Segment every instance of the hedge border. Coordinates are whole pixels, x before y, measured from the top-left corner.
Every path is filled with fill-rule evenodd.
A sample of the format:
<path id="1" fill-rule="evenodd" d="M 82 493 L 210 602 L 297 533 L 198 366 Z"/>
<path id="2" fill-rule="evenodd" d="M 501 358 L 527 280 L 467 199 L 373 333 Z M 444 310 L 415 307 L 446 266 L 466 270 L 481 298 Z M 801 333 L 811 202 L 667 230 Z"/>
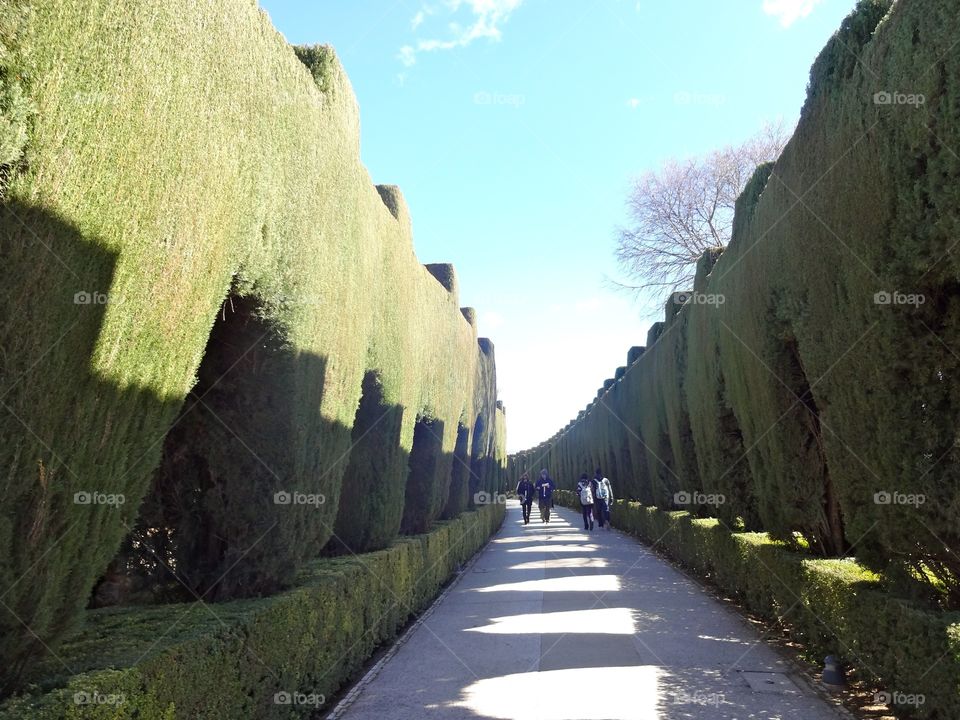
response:
<path id="1" fill-rule="evenodd" d="M 104 719 L 171 720 L 190 718 L 233 720 L 241 717 L 300 718 L 309 716 L 318 706 L 274 703 L 276 692 L 331 697 L 361 668 L 380 645 L 393 639 L 411 616 L 429 605 L 462 563 L 473 557 L 502 525 L 506 506 L 497 502 L 463 514 L 426 534 L 400 539 L 388 549 L 346 559 L 320 560 L 303 576 L 297 588 L 257 602 L 254 610 L 225 627 L 175 644 L 131 667 L 91 671 L 72 676 L 65 686 L 41 695 L 24 695 L 10 699 L 0 707 L 0 720 Z M 122 703 L 75 703 L 76 692 L 103 698 L 122 696 Z"/>
<path id="2" fill-rule="evenodd" d="M 878 577 L 852 560 L 815 559 L 796 553 L 762 533 L 733 533 L 715 518 L 696 518 L 683 511 L 665 511 L 635 502 L 616 500 L 610 513 L 613 526 L 634 536 L 712 582 L 740 602 L 747 611 L 789 626 L 793 636 L 819 655 L 832 654 L 855 666 L 860 675 L 893 693 L 924 696 L 925 702 L 915 707 L 897 707 L 898 716 L 950 720 L 960 717 L 960 613 L 935 612 L 886 593 Z M 557 503 L 578 510 L 578 500 L 571 491 L 557 491 Z"/>

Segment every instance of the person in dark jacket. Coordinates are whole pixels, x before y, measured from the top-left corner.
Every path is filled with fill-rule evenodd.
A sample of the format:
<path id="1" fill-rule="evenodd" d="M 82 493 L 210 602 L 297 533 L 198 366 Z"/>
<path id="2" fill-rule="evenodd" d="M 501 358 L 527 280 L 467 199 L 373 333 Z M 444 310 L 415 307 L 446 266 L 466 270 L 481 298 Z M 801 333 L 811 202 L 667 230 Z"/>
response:
<path id="1" fill-rule="evenodd" d="M 516 493 L 521 503 L 524 524 L 529 524 L 531 510 L 535 489 L 533 485 L 529 480 L 527 473 L 523 473 L 516 489 Z"/>
<path id="2" fill-rule="evenodd" d="M 584 524 L 584 529 L 591 531 L 594 529 L 594 523 L 593 512 L 595 500 L 594 486 L 586 473 L 583 473 L 576 487 L 576 491 L 581 505 L 582 513 Z"/>
<path id="3" fill-rule="evenodd" d="M 542 469 L 538 480 L 536 484 L 536 488 L 538 496 L 538 503 L 542 522 L 549 523 L 551 510 L 553 503 L 552 494 L 555 487 L 554 481 L 550 478 L 546 469 Z"/>

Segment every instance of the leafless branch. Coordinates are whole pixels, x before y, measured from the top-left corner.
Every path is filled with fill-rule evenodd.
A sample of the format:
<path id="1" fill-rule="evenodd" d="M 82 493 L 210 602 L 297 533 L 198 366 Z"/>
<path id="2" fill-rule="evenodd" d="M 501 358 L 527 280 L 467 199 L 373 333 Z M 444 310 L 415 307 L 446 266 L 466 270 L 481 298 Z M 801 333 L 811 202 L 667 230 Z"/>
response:
<path id="1" fill-rule="evenodd" d="M 757 134 L 739 146 L 729 146 L 705 156 L 681 161 L 671 160 L 655 172 L 649 172 L 634 179 L 626 201 L 630 225 L 618 229 L 615 256 L 627 282 L 613 282 L 617 287 L 634 292 L 652 289 L 662 294 L 692 286 L 697 259 L 706 250 L 727 245 L 731 235 L 735 202 L 757 166 L 778 157 L 789 136 L 781 124 L 768 124 Z"/>

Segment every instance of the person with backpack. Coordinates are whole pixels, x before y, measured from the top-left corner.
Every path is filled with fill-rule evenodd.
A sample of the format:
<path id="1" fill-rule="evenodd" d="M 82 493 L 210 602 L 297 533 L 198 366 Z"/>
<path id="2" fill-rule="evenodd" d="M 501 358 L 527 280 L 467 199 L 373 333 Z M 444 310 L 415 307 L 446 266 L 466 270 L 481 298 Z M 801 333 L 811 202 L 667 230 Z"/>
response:
<path id="1" fill-rule="evenodd" d="M 555 488 L 554 481 L 550 478 L 546 469 L 542 469 L 538 480 L 536 484 L 536 489 L 538 496 L 538 504 L 542 522 L 549 523 L 551 509 L 553 505 L 552 493 Z"/>
<path id="2" fill-rule="evenodd" d="M 613 530 L 610 521 L 610 510 L 614 500 L 614 496 L 610 480 L 603 475 L 600 468 L 596 469 L 595 479 L 598 485 L 598 489 L 597 494 L 602 503 L 602 516 L 608 530 Z"/>
<path id="3" fill-rule="evenodd" d="M 609 530 L 609 481 L 604 477 L 600 468 L 596 468 L 595 476 L 592 482 L 595 498 L 594 513 L 601 530 L 606 524 Z"/>
<path id="4" fill-rule="evenodd" d="M 521 503 L 524 525 L 529 524 L 530 516 L 534 493 L 534 486 L 529 480 L 527 473 L 523 473 L 516 489 L 516 493 Z"/>
<path id="5" fill-rule="evenodd" d="M 595 498 L 594 494 L 593 483 L 588 477 L 586 473 L 582 473 L 576 489 L 580 501 L 584 525 L 584 529 L 592 531 L 594 527 L 593 511 Z"/>

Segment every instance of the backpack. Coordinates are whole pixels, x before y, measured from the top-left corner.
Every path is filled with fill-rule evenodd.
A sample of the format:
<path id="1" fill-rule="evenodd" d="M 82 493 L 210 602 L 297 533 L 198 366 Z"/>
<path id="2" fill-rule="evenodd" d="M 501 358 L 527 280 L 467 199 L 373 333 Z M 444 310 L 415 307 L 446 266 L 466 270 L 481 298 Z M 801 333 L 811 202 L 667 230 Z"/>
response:
<path id="1" fill-rule="evenodd" d="M 607 486 L 605 483 L 606 478 L 598 482 L 598 497 L 603 500 L 607 500 L 608 496 Z"/>
<path id="2" fill-rule="evenodd" d="M 579 493 L 580 501 L 582 505 L 592 505 L 594 501 L 591 487 L 589 482 L 581 487 Z"/>

